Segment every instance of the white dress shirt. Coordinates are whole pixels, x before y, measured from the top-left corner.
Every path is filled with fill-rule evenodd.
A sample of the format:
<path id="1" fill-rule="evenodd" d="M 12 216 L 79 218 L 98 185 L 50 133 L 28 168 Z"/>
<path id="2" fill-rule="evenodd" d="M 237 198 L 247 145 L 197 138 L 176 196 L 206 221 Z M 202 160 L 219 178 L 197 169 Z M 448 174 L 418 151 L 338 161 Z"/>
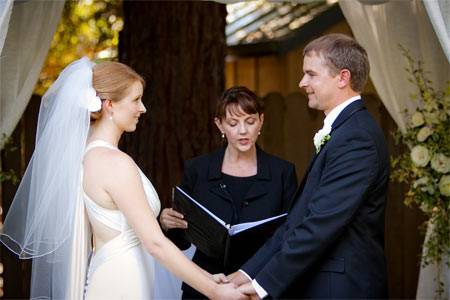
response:
<path id="1" fill-rule="evenodd" d="M 342 111 L 349 105 L 355 101 L 361 99 L 361 98 L 362 97 L 359 95 L 352 97 L 333 108 L 326 116 L 324 120 L 324 127 L 328 126 L 331 127 L 334 122 Z"/>

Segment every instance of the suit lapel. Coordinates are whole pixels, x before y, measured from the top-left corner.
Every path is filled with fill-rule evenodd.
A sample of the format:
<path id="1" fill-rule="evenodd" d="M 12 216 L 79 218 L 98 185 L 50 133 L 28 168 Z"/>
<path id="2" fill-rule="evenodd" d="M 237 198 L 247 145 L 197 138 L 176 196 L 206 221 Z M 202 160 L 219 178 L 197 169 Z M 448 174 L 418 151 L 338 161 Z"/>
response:
<path id="1" fill-rule="evenodd" d="M 333 123 L 332 128 L 330 134 L 332 136 L 334 131 L 353 115 L 357 112 L 365 109 L 362 100 L 356 100 L 350 104 L 341 112 Z M 310 172 L 316 160 L 319 155 L 327 145 L 329 143 L 325 143 L 321 148 L 319 152 L 314 154 L 306 171 L 301 183 L 294 196 L 294 201 L 292 202 L 291 209 L 293 207 L 302 193 Z"/>
<path id="2" fill-rule="evenodd" d="M 306 171 L 299 186 L 294 195 L 294 201 L 291 202 L 291 206 L 288 211 L 292 208 L 297 201 L 298 198 L 300 197 L 306 183 L 310 170 L 311 170 L 318 155 L 318 153 L 315 153 L 312 158 Z"/>
<path id="3" fill-rule="evenodd" d="M 332 129 L 330 135 L 347 120 L 353 115 L 357 112 L 365 109 L 362 100 L 356 100 L 350 104 L 341 112 L 333 123 L 332 125 Z"/>

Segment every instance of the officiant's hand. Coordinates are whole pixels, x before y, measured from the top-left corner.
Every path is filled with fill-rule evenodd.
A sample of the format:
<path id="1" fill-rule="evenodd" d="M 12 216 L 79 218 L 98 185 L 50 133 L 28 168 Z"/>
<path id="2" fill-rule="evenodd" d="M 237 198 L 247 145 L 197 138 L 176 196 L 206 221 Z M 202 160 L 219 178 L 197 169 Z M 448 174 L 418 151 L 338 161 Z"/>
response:
<path id="1" fill-rule="evenodd" d="M 233 273 L 228 275 L 227 278 L 229 281 L 237 286 L 240 286 L 246 283 L 251 282 L 241 271 L 237 271 Z"/>
<path id="2" fill-rule="evenodd" d="M 188 223 L 184 220 L 184 216 L 182 214 L 171 208 L 166 208 L 161 212 L 160 217 L 160 224 L 164 231 L 168 231 L 169 229 L 178 228 L 185 229 L 188 227 Z"/>

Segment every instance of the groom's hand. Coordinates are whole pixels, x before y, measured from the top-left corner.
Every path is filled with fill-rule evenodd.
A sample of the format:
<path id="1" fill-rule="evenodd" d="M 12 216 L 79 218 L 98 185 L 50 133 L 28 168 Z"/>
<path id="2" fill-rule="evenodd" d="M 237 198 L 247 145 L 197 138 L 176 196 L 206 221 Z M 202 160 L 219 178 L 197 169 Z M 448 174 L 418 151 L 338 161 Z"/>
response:
<path id="1" fill-rule="evenodd" d="M 251 282 L 248 282 L 238 287 L 238 289 L 240 292 L 249 296 L 251 300 L 258 300 L 260 299 L 256 292 L 256 291 Z"/>
<path id="2" fill-rule="evenodd" d="M 211 275 L 214 281 L 219 284 L 225 283 L 229 283 L 230 282 L 225 274 L 221 273 L 219 273 L 217 274 Z"/>
<path id="3" fill-rule="evenodd" d="M 235 284 L 235 286 L 240 286 L 246 283 L 252 282 L 251 281 L 251 280 L 245 276 L 243 272 L 239 271 L 237 271 L 233 273 L 228 275 L 227 278 L 231 283 Z"/>
<path id="4" fill-rule="evenodd" d="M 250 298 L 249 296 L 242 293 L 238 291 L 232 283 L 227 283 L 229 284 L 220 284 L 214 292 L 214 295 L 210 298 L 214 300 L 216 299 L 219 300 L 249 300 Z"/>

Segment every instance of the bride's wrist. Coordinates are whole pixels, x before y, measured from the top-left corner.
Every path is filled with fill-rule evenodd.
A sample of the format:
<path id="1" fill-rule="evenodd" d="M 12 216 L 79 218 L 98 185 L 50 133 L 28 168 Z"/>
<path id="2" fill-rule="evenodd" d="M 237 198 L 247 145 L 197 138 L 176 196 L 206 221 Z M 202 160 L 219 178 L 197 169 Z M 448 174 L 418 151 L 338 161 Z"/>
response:
<path id="1" fill-rule="evenodd" d="M 217 294 L 216 294 L 219 284 L 214 281 L 213 274 L 211 274 L 207 271 L 203 269 L 200 269 L 204 275 L 208 278 L 207 284 L 204 292 L 201 293 L 208 297 L 208 299 L 217 299 Z"/>
<path id="2" fill-rule="evenodd" d="M 206 295 L 208 299 L 218 299 L 217 295 L 216 291 L 217 292 L 219 284 L 215 283 L 217 282 L 212 281 L 208 288 L 206 294 L 205 292 L 205 297 Z"/>

